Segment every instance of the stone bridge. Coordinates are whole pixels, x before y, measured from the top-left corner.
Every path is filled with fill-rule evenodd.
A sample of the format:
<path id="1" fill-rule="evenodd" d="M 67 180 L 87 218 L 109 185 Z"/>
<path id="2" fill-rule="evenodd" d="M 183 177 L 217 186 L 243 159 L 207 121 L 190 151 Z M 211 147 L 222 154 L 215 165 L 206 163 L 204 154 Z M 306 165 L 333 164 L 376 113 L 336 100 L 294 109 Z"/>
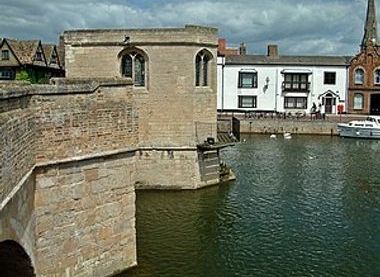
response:
<path id="1" fill-rule="evenodd" d="M 194 123 L 193 131 L 188 133 L 190 143 L 183 146 L 173 145 L 155 146 L 143 145 L 140 138 L 141 119 L 139 115 L 139 102 L 143 96 L 135 94 L 129 80 L 106 80 L 76 83 L 66 80 L 54 85 L 29 85 L 9 87 L 0 91 L 0 268 L 14 277 L 13 260 L 22 271 L 21 276 L 33 276 L 33 270 L 37 276 L 106 276 L 136 265 L 135 196 L 135 188 L 184 189 L 193 189 L 219 182 L 218 179 L 203 183 L 199 167 L 199 151 L 195 145 L 200 133 L 199 124 Z M 206 132 L 203 137 L 211 135 Z"/>
<path id="2" fill-rule="evenodd" d="M 75 31 L 65 34 L 66 67 L 68 78 L 52 80 L 52 85 L 0 84 L 0 267 L 2 276 L 104 276 L 111 275 L 136 265 L 135 189 L 196 189 L 220 182 L 218 150 L 198 145 L 209 137 L 216 137 L 216 57 L 217 29 L 190 26 L 181 29 L 123 30 L 111 30 Z M 147 69 L 143 88 L 134 85 L 133 77 L 121 76 L 119 54 L 132 50 L 144 54 Z M 198 86 L 195 75 L 197 53 L 206 54 L 209 68 L 205 68 L 202 86 Z M 131 45 L 124 45 L 125 33 L 130 37 Z"/>

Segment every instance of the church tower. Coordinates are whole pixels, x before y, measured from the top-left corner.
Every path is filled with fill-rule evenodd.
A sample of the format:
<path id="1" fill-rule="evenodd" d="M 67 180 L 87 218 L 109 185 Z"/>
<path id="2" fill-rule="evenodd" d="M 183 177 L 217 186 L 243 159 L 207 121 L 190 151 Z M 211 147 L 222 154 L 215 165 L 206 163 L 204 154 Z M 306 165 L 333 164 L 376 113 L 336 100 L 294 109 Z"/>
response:
<path id="1" fill-rule="evenodd" d="M 376 9 L 375 0 L 368 0 L 367 12 L 364 30 L 364 35 L 361 44 L 360 53 L 353 57 L 350 63 L 349 70 L 348 106 L 348 113 L 365 114 L 380 114 L 380 47 L 378 43 Z"/>
<path id="2" fill-rule="evenodd" d="M 377 44 L 377 24 L 376 13 L 375 0 L 369 0 L 368 3 L 367 14 L 364 31 L 365 31 L 361 46 L 362 50 L 367 47 L 370 46 L 376 46 Z"/>

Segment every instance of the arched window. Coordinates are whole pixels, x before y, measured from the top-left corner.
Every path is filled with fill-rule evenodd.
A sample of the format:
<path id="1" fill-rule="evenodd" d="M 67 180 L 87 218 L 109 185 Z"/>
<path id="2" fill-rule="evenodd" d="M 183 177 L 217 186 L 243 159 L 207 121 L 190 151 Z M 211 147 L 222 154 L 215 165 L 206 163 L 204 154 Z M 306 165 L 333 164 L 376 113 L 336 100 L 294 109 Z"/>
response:
<path id="1" fill-rule="evenodd" d="M 380 84 L 380 69 L 376 69 L 374 73 L 374 84 L 378 84 L 376 85 Z"/>
<path id="2" fill-rule="evenodd" d="M 210 79 L 209 72 L 209 64 L 212 58 L 211 54 L 207 51 L 205 50 L 201 50 L 197 55 L 195 61 L 195 85 L 198 86 L 208 86 L 209 84 L 209 77 Z"/>
<path id="3" fill-rule="evenodd" d="M 364 107 L 364 98 L 363 94 L 359 93 L 355 93 L 354 98 L 354 105 L 353 105 L 355 110 L 362 110 Z"/>
<path id="4" fill-rule="evenodd" d="M 144 86 L 145 86 L 145 59 L 140 55 L 136 55 L 135 58 L 135 75 L 134 82 L 135 80 L 135 85 Z"/>
<path id="5" fill-rule="evenodd" d="M 200 86 L 201 72 L 201 65 L 202 59 L 200 55 L 198 54 L 196 57 L 196 86 Z"/>
<path id="6" fill-rule="evenodd" d="M 364 82 L 364 70 L 360 68 L 358 69 L 356 69 L 355 72 L 355 84 L 363 84 Z"/>
<path id="7" fill-rule="evenodd" d="M 145 72 L 146 66 L 146 61 L 143 55 L 140 54 L 136 52 L 129 52 L 123 54 L 121 62 L 121 70 L 122 76 L 130 78 L 132 78 L 133 82 L 135 86 L 145 86 L 146 80 L 146 76 Z"/>

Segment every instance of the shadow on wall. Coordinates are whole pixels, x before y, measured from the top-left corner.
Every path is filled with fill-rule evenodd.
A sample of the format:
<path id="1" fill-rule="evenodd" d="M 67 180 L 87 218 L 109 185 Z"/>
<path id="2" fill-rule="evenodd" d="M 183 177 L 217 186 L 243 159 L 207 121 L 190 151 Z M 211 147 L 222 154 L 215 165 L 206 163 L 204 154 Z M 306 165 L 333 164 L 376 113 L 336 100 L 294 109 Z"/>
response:
<path id="1" fill-rule="evenodd" d="M 28 255 L 22 247 L 18 243 L 13 241 L 8 240 L 6 241 L 0 242 L 0 275 L 3 277 L 35 277 L 34 270 L 30 259 Z"/>

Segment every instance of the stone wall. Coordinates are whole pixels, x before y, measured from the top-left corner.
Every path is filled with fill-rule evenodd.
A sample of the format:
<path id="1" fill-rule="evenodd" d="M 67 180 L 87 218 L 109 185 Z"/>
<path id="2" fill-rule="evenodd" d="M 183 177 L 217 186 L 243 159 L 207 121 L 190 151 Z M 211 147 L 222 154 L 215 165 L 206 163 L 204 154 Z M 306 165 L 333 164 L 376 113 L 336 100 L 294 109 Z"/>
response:
<path id="1" fill-rule="evenodd" d="M 136 155 L 137 177 L 136 189 L 196 189 L 206 185 L 201 182 L 198 159 L 196 149 L 173 149 L 169 148 L 167 149 L 139 150 Z"/>
<path id="2" fill-rule="evenodd" d="M 36 220 L 36 238 L 37 274 L 41 276 L 54 276 L 65 273 L 65 276 L 107 276 L 132 266 L 136 265 L 135 208 L 135 197 L 134 188 L 136 169 L 135 171 L 134 153 L 132 152 L 78 162 L 70 162 L 37 169 L 36 174 L 35 208 Z"/>
<path id="3" fill-rule="evenodd" d="M 241 133 L 249 133 L 272 134 L 282 134 L 285 132 L 289 132 L 293 134 L 312 135 L 337 135 L 336 127 L 337 123 L 333 122 L 321 121 L 308 121 L 286 120 L 273 120 L 270 119 L 266 120 L 257 120 L 249 121 L 245 120 L 240 122 L 240 129 Z"/>
<path id="4" fill-rule="evenodd" d="M 27 101 L 21 97 L 10 97 L 6 91 L 0 91 L 0 101 L 3 111 L 0 115 L 0 202 L 2 206 L 6 204 L 6 199 L 8 196 L 12 197 L 12 192 L 21 179 L 32 169 L 35 163 L 35 151 L 34 147 L 35 137 L 35 115 L 32 107 L 26 107 L 25 109 L 21 109 Z M 6 103 L 2 103 L 4 99 Z M 11 103 L 8 107 L 7 104 Z"/>
<path id="5" fill-rule="evenodd" d="M 37 163 L 41 163 L 78 156 L 89 155 L 102 152 L 136 147 L 138 143 L 138 120 L 137 109 L 134 103 L 132 91 L 128 83 L 121 83 L 121 86 L 103 86 L 79 93 L 68 93 L 64 95 L 58 93 L 40 94 L 33 96 L 32 100 L 33 104 L 36 108 L 36 122 L 37 128 L 36 132 L 37 140 L 43 142 L 36 145 L 36 151 Z M 86 87 L 76 85 L 72 88 L 86 89 Z"/>
<path id="6" fill-rule="evenodd" d="M 168 29 L 155 29 L 97 30 L 86 30 L 66 31 L 64 35 L 66 58 L 66 69 L 69 77 L 96 77 L 121 78 L 121 53 L 129 49 L 143 53 L 146 58 L 146 87 L 134 87 L 140 119 L 139 132 L 139 140 L 140 146 L 168 146 L 173 147 L 184 146 L 195 146 L 198 141 L 202 141 L 208 136 L 216 136 L 216 64 L 217 30 L 213 28 L 190 26 L 184 28 Z M 208 86 L 202 87 L 195 87 L 195 57 L 204 48 L 214 57 L 209 64 L 209 79 Z M 196 133 L 196 123 L 201 123 L 208 126 L 204 131 Z M 127 35 L 129 37 L 128 42 L 122 43 Z"/>
<path id="7" fill-rule="evenodd" d="M 33 174 L 28 174 L 23 181 L 22 185 L 9 200 L 5 206 L 0 208 L 0 241 L 11 240 L 16 242 L 22 246 L 31 259 L 34 266 L 36 260 L 35 251 L 35 234 L 34 229 L 35 225 L 34 202 L 34 197 L 35 183 Z"/>
<path id="8" fill-rule="evenodd" d="M 136 170 L 135 153 L 138 142 L 138 115 L 129 80 L 112 80 L 97 82 L 72 82 L 63 79 L 55 85 L 45 86 L 36 85 L 3 87 L 1 91 L 0 136 L 0 189 L 1 193 L 0 204 L 0 241 L 11 239 L 19 243 L 30 256 L 38 276 L 54 276 L 62 274 L 69 276 L 106 276 L 125 269 L 136 264 L 135 211 L 135 194 L 134 189 Z"/>

